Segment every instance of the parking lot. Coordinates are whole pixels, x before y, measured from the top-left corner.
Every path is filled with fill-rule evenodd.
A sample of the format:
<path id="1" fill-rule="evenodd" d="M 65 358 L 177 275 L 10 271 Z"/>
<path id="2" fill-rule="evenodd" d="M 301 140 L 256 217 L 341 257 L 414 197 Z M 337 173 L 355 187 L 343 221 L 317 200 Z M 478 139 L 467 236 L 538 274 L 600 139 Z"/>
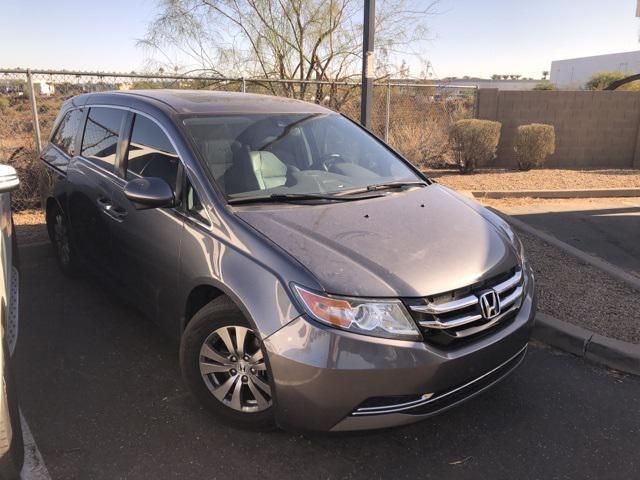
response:
<path id="1" fill-rule="evenodd" d="M 621 268 L 640 275 L 640 243 L 637 236 L 640 231 L 640 198 L 590 198 L 588 199 L 536 200 L 514 200 L 494 201 L 490 202 L 504 212 L 538 229 L 542 230 L 571 245 L 586 252 L 591 253 Z"/>
<path id="2" fill-rule="evenodd" d="M 33 247 L 21 250 L 21 324 L 15 366 L 23 411 L 53 479 L 188 478 L 313 478 L 473 478 L 634 478 L 640 468 L 636 445 L 640 429 L 640 380 L 609 371 L 534 343 L 523 366 L 502 384 L 456 409 L 413 426 L 380 432 L 345 435 L 305 435 L 282 432 L 258 433 L 234 430 L 218 423 L 199 407 L 182 385 L 177 362 L 177 346 L 141 316 L 91 278 L 68 279 L 62 276 L 47 248 Z"/>

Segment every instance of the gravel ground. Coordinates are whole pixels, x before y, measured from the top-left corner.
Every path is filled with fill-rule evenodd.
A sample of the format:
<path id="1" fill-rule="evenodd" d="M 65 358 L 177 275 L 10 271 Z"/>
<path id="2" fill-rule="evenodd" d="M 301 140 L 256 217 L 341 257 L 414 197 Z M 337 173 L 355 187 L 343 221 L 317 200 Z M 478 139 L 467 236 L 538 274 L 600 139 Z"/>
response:
<path id="1" fill-rule="evenodd" d="M 530 234 L 521 231 L 517 232 L 524 245 L 526 254 L 533 266 L 536 276 L 537 289 L 539 296 L 538 309 L 545 313 L 603 335 L 638 344 L 640 340 L 640 292 L 634 290 L 596 268 L 583 262 Z"/>
<path id="2" fill-rule="evenodd" d="M 492 170 L 482 169 L 473 174 L 461 175 L 455 170 L 427 170 L 425 173 L 439 182 L 456 190 L 492 191 L 499 190 L 530 190 L 534 189 L 549 190 L 606 188 L 640 188 L 640 170 L 575 170 L 547 169 L 533 170 L 526 172 L 497 169 Z"/>
<path id="3" fill-rule="evenodd" d="M 484 206 L 490 206 L 499 209 L 503 209 L 511 207 L 518 207 L 522 206 L 529 207 L 533 205 L 539 205 L 548 207 L 550 212 L 556 206 L 564 206 L 574 204 L 577 210 L 600 210 L 606 207 L 602 206 L 608 202 L 619 204 L 619 208 L 628 208 L 630 203 L 634 204 L 640 201 L 640 197 L 602 197 L 598 198 L 562 199 L 545 199 L 529 197 L 523 197 L 519 198 L 505 198 L 501 199 L 483 198 L 475 199 Z M 607 206 L 606 208 L 612 208 Z"/>
<path id="4" fill-rule="evenodd" d="M 43 211 L 34 209 L 32 210 L 26 210 L 12 213 L 18 241 L 20 245 L 43 242 L 49 240 L 46 230 Z"/>

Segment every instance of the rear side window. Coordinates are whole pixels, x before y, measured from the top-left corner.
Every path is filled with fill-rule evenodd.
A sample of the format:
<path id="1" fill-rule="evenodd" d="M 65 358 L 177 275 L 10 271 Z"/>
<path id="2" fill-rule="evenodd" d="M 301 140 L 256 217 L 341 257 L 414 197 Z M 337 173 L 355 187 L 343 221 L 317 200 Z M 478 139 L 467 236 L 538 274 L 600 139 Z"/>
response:
<path id="1" fill-rule="evenodd" d="M 82 111 L 77 108 L 66 113 L 59 125 L 51 142 L 68 155 L 73 157 L 75 154 L 75 139 L 81 123 L 83 115 Z"/>
<path id="2" fill-rule="evenodd" d="M 116 154 L 119 135 L 122 123 L 126 115 L 124 110 L 100 107 L 95 107 L 90 109 L 85 128 L 82 144 L 82 155 L 90 159 L 107 170 L 112 171 L 116 161 Z"/>
<path id="3" fill-rule="evenodd" d="M 133 126 L 127 158 L 128 158 L 126 177 L 129 180 L 141 177 L 158 177 L 163 179 L 175 190 L 179 162 L 179 158 L 168 137 L 155 122 L 141 115 L 136 115 Z"/>

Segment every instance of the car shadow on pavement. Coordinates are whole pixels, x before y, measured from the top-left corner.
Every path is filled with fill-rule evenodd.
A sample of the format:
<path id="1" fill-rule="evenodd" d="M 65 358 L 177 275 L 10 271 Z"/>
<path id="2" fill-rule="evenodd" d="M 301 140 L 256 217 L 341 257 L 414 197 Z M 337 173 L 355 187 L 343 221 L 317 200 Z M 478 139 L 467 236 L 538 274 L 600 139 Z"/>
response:
<path id="1" fill-rule="evenodd" d="M 486 478 L 607 477 L 630 478 L 640 467 L 636 441 L 640 432 L 640 380 L 616 375 L 550 349 L 534 344 L 521 368 L 502 383 L 465 404 L 443 414 L 408 427 L 351 435 L 319 435 L 282 432 L 259 433 L 236 430 L 221 424 L 206 413 L 188 393 L 180 378 L 176 343 L 164 336 L 156 326 L 116 298 L 108 289 L 89 277 L 69 279 L 60 274 L 51 255 L 32 255 L 28 249 L 22 251 L 21 324 L 15 364 L 20 398 L 24 412 L 52 478 L 79 479 L 147 478 L 253 478 L 268 479 L 305 478 L 434 478 L 454 475 L 458 478 Z"/>
<path id="2" fill-rule="evenodd" d="M 640 276 L 640 206 L 636 207 L 583 210 L 522 213 L 512 214 L 515 218 L 554 236 L 560 240 L 588 253 L 593 254 L 629 272 Z"/>

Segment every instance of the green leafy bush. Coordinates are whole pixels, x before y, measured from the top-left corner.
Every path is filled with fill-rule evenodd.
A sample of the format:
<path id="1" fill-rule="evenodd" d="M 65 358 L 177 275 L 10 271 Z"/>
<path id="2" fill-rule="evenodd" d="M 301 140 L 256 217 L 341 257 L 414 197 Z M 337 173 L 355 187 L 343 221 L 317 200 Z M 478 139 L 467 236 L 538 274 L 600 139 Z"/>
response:
<path id="1" fill-rule="evenodd" d="M 537 84 L 533 87 L 533 90 L 540 91 L 552 91 L 557 90 L 557 87 L 552 83 L 546 80 L 543 80 L 543 81 Z"/>
<path id="2" fill-rule="evenodd" d="M 598 72 L 593 74 L 586 83 L 584 87 L 588 90 L 603 90 L 612 83 L 616 81 L 620 80 L 626 77 L 625 73 L 618 71 L 606 71 L 604 72 Z"/>
<path id="3" fill-rule="evenodd" d="M 486 164 L 495 158 L 496 150 L 500 137 L 501 123 L 496 121 L 473 119 L 464 119 L 458 121 L 453 124 L 450 130 L 450 141 L 455 160 L 459 168 L 462 173 L 470 173 L 474 171 L 477 163 Z"/>
<path id="4" fill-rule="evenodd" d="M 518 165 L 521 170 L 529 170 L 534 166 L 539 166 L 543 165 L 547 157 L 555 152 L 555 133 L 553 125 L 537 124 L 530 124 L 518 126 L 514 148 Z"/>

